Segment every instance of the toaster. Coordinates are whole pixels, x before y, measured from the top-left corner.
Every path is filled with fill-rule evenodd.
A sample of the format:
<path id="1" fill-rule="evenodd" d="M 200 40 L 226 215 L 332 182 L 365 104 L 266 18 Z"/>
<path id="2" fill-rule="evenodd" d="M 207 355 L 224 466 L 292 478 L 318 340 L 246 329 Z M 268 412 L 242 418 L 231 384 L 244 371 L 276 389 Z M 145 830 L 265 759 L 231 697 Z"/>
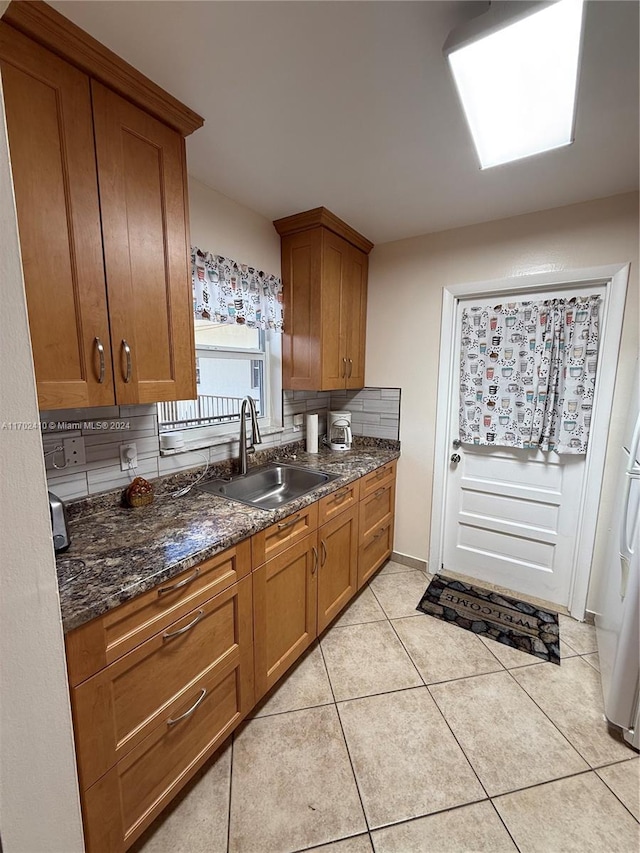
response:
<path id="1" fill-rule="evenodd" d="M 67 550 L 71 544 L 68 529 L 66 510 L 65 506 L 62 500 L 49 490 L 48 494 L 54 547 L 56 553 L 62 552 Z"/>

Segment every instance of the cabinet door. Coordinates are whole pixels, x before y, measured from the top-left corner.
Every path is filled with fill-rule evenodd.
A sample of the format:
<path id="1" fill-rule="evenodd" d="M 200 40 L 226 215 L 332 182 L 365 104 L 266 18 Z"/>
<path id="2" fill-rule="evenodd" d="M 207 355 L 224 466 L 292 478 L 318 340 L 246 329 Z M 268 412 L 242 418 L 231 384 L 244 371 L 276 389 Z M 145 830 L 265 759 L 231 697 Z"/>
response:
<path id="1" fill-rule="evenodd" d="M 353 506 L 322 526 L 319 531 L 319 544 L 320 564 L 318 572 L 318 634 L 325 628 L 355 594 L 357 589 L 358 539 L 358 506 Z"/>
<path id="2" fill-rule="evenodd" d="M 322 378 L 320 390 L 344 389 L 347 370 L 346 341 L 346 320 L 344 313 L 343 290 L 346 280 L 350 246 L 346 241 L 328 230 L 323 231 L 322 266 Z"/>
<path id="3" fill-rule="evenodd" d="M 316 607 L 317 595 L 317 533 L 314 533 L 267 562 L 253 572 L 255 669 L 255 682 L 256 700 L 262 697 L 311 643 L 317 635 Z"/>
<path id="4" fill-rule="evenodd" d="M 313 390 L 321 388 L 321 346 L 322 342 L 321 313 L 321 254 L 322 228 L 317 228 L 282 238 L 281 252 L 285 318 L 282 359 L 283 365 L 283 388 L 291 390 Z"/>
<path id="5" fill-rule="evenodd" d="M 184 140 L 180 134 L 98 83 L 92 80 L 96 146 L 116 396 L 118 403 L 143 403 L 196 398 L 192 297 L 189 265 Z"/>
<path id="6" fill-rule="evenodd" d="M 350 245 L 342 294 L 342 316 L 344 325 L 345 353 L 347 359 L 346 388 L 363 388 L 365 384 L 365 359 L 368 259 L 367 254 Z"/>
<path id="7" fill-rule="evenodd" d="M 93 132 L 89 77 L 6 25 L 0 23 L 0 60 L 27 302 L 39 406 L 45 409 L 114 405 L 114 395 Z"/>

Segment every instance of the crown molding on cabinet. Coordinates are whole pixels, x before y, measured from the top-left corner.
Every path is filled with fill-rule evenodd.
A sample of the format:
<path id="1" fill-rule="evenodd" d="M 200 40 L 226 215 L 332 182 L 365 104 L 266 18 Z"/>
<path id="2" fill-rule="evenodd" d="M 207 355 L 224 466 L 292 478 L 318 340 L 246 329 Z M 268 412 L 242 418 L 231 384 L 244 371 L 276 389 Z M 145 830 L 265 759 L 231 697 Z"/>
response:
<path id="1" fill-rule="evenodd" d="M 186 136 L 192 133 L 204 124 L 204 119 L 69 20 L 41 0 L 12 0 L 2 19 L 2 23 L 10 25 L 71 63 L 92 77 Z"/>
<path id="2" fill-rule="evenodd" d="M 317 226 L 322 226 L 336 234 L 367 254 L 372 250 L 374 244 L 330 211 L 323 206 L 276 220 L 272 223 L 280 236 L 290 235 L 304 231 Z"/>

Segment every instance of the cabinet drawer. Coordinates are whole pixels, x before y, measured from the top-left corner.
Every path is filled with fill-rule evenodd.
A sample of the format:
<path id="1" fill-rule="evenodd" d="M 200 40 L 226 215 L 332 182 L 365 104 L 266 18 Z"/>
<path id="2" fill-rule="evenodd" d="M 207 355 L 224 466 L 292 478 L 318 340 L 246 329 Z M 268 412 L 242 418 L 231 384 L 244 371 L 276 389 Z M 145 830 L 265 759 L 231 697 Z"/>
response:
<path id="1" fill-rule="evenodd" d="M 88 790 L 83 794 L 83 812 L 87 853 L 114 853 L 126 850 L 231 732 L 246 712 L 241 706 L 241 669 L 238 661 L 228 660 L 223 668 L 210 671 L 198 681 L 175 709 L 166 715 L 152 733 Z"/>
<path id="2" fill-rule="evenodd" d="M 361 478 L 360 484 L 360 500 L 364 499 L 374 492 L 381 486 L 395 477 L 396 467 L 396 462 L 395 460 L 378 468 Z"/>
<path id="3" fill-rule="evenodd" d="M 246 712 L 253 701 L 251 661 L 246 658 L 252 644 L 252 598 L 251 577 L 246 578 L 209 600 L 72 690 L 79 775 L 82 789 L 86 789 L 148 735 L 151 730 L 184 703 L 202 678 L 214 670 L 224 668 L 231 660 L 238 666 L 244 655 L 247 675 L 241 684 L 240 702 Z"/>
<path id="4" fill-rule="evenodd" d="M 377 529 L 360 545 L 358 563 L 358 588 L 359 590 L 391 554 L 393 547 L 393 534 L 394 528 L 393 517 Z"/>
<path id="5" fill-rule="evenodd" d="M 308 506 L 252 536 L 252 543 L 253 567 L 261 565 L 287 548 L 301 540 L 310 533 L 316 530 L 318 525 L 318 502 L 314 503 Z"/>
<path id="6" fill-rule="evenodd" d="M 320 526 L 339 514 L 357 503 L 359 499 L 359 485 L 360 481 L 356 480 L 333 493 L 321 499 L 318 503 L 318 525 Z"/>
<path id="7" fill-rule="evenodd" d="M 379 487 L 367 497 L 361 500 L 359 506 L 359 520 L 360 542 L 364 542 L 373 533 L 387 522 L 394 513 L 395 501 L 395 480 L 383 480 L 384 484 Z"/>
<path id="8" fill-rule="evenodd" d="M 71 686 L 75 686 L 181 618 L 212 596 L 227 588 L 250 572 L 250 541 L 246 540 L 194 567 L 69 633 L 66 638 L 67 667 Z"/>

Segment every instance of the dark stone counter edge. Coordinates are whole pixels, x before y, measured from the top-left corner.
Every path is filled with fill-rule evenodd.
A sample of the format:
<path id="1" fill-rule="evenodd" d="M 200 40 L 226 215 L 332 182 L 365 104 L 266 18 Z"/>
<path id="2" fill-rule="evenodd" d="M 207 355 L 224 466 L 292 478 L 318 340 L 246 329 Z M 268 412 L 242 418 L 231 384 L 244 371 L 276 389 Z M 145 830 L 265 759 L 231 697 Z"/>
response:
<path id="1" fill-rule="evenodd" d="M 167 581 L 179 574 L 218 554 L 278 521 L 315 502 L 376 469 L 400 457 L 400 450 L 381 447 L 381 442 L 374 447 L 379 451 L 385 451 L 383 459 L 379 456 L 371 459 L 371 464 L 365 467 L 362 462 L 358 473 L 347 473 L 288 504 L 280 510 L 263 510 L 246 506 L 249 511 L 245 519 L 238 518 L 233 531 L 222 535 L 216 542 L 170 565 L 128 584 L 117 592 L 101 597 L 98 592 L 90 605 L 78 608 L 73 606 L 73 601 L 65 601 L 63 587 L 74 578 L 68 576 L 60 587 L 60 598 L 63 628 L 65 634 L 77 628 Z M 83 558 L 79 557 L 66 558 L 66 562 L 79 561 Z M 64 554 L 59 557 L 59 563 L 65 562 Z M 147 547 L 153 548 L 153 541 L 149 540 Z M 304 466 L 305 462 L 301 460 L 294 463 Z M 230 499 L 216 498 L 226 503 Z"/>

